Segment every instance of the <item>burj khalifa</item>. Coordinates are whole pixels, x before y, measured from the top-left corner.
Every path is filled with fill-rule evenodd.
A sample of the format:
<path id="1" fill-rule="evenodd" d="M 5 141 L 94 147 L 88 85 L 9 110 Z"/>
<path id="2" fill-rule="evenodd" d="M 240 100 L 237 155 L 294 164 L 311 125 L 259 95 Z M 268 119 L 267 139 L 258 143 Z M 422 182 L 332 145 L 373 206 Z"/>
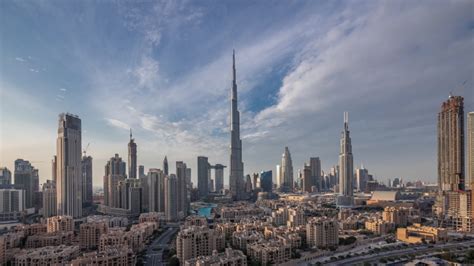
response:
<path id="1" fill-rule="evenodd" d="M 230 176 L 229 178 L 230 192 L 232 196 L 235 200 L 239 200 L 243 199 L 244 195 L 243 186 L 243 176 L 244 178 L 243 170 L 244 166 L 242 160 L 242 142 L 240 138 L 240 114 L 238 110 L 237 93 L 236 75 L 235 60 L 235 50 L 233 53 L 233 77 L 231 93 L 231 102 L 230 125 L 231 138 L 230 153 Z"/>

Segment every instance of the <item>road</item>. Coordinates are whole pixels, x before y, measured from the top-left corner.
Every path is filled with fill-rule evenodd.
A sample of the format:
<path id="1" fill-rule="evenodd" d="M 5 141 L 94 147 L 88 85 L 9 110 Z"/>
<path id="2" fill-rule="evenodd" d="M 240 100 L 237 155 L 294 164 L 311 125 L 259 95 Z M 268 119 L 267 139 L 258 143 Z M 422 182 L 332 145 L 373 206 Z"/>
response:
<path id="1" fill-rule="evenodd" d="M 420 246 L 416 248 L 410 248 L 394 250 L 383 252 L 376 254 L 367 254 L 341 260 L 328 263 L 327 265 L 351 265 L 360 264 L 366 262 L 377 262 L 381 259 L 384 258 L 414 254 L 415 253 L 426 252 L 426 256 L 434 250 L 432 249 L 445 248 L 453 248 L 457 247 L 461 245 L 467 247 L 470 245 L 474 244 L 474 240 L 469 241 L 441 244 L 434 245 L 434 247 L 429 247 L 428 245 Z"/>
<path id="2" fill-rule="evenodd" d="M 166 265 L 166 262 L 163 261 L 163 249 L 169 248 L 169 244 L 179 228 L 174 227 L 170 227 L 164 230 L 167 230 L 161 234 L 158 238 L 154 239 L 152 243 L 148 246 L 145 257 L 146 259 L 145 265 Z"/>

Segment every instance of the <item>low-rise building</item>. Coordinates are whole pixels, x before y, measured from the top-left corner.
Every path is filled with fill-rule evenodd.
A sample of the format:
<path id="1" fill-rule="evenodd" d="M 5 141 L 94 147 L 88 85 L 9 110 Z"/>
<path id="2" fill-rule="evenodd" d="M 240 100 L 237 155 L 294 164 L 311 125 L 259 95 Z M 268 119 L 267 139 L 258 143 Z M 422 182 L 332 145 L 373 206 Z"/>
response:
<path id="1" fill-rule="evenodd" d="M 378 235 L 384 235 L 389 233 L 395 229 L 395 227 L 394 223 L 388 222 L 384 220 L 378 219 L 370 219 L 365 222 L 365 225 L 366 229 Z"/>
<path id="2" fill-rule="evenodd" d="M 72 217 L 73 216 L 55 216 L 47 218 L 47 232 L 49 233 L 53 232 L 66 231 L 73 231 L 74 229 L 74 221 Z"/>
<path id="3" fill-rule="evenodd" d="M 280 264 L 290 260 L 291 256 L 291 246 L 286 244 L 281 243 L 280 241 L 274 240 L 267 241 L 263 241 L 249 245 L 247 252 L 252 261 L 258 262 L 262 265 L 267 265 Z"/>
<path id="4" fill-rule="evenodd" d="M 59 246 L 48 246 L 39 248 L 31 249 L 24 249 L 20 250 L 14 255 L 13 260 L 14 265 L 19 266 L 32 266 L 55 265 L 65 265 L 71 262 L 71 260 L 79 255 L 80 251 L 80 246 L 69 246 L 61 245 Z"/>
<path id="5" fill-rule="evenodd" d="M 414 243 L 431 242 L 435 243 L 442 242 L 446 242 L 448 238 L 447 234 L 447 230 L 444 228 L 435 227 L 427 226 L 423 226 L 420 224 L 414 224 L 405 228 L 397 228 L 397 239 L 409 243 Z"/>
<path id="6" fill-rule="evenodd" d="M 187 260 L 185 261 L 184 266 L 247 266 L 247 258 L 242 251 L 229 248 L 226 248 L 225 252 L 219 253 L 214 250 L 212 255 L 206 256 L 200 256 L 196 258 Z"/>
<path id="7" fill-rule="evenodd" d="M 136 258 L 133 252 L 130 248 L 122 246 L 117 247 L 108 247 L 101 251 L 97 251 L 93 252 L 85 253 L 73 260 L 72 259 L 71 265 L 74 266 L 101 265 L 108 265 L 121 266 L 136 265 Z"/>
<path id="8" fill-rule="evenodd" d="M 338 246 L 339 240 L 339 231 L 338 220 L 325 217 L 314 217 L 309 219 L 306 227 L 306 241 L 309 247 L 328 248 L 333 248 Z"/>
<path id="9" fill-rule="evenodd" d="M 28 236 L 25 243 L 25 248 L 29 249 L 32 248 L 38 248 L 48 246 L 71 245 L 74 240 L 74 231 L 60 231 L 58 232 L 44 233 Z"/>
<path id="10" fill-rule="evenodd" d="M 176 246 L 177 256 L 180 262 L 184 264 L 186 260 L 194 258 L 201 256 L 206 256 L 211 255 L 214 250 L 220 251 L 225 248 L 225 241 L 224 234 L 215 229 L 211 229 L 206 226 L 191 226 L 187 228 L 184 228 L 178 233 L 176 241 Z"/>
<path id="11" fill-rule="evenodd" d="M 79 237 L 80 245 L 81 249 L 92 250 L 98 248 L 100 243 L 100 239 L 101 235 L 108 233 L 108 224 L 104 221 L 100 221 L 98 222 L 87 222 L 80 225 Z"/>

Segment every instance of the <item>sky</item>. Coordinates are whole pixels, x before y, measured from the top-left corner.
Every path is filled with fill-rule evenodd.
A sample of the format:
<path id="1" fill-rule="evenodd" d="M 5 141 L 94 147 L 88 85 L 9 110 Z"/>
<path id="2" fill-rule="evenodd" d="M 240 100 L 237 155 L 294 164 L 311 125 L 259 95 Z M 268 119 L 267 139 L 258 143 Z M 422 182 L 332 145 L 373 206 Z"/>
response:
<path id="1" fill-rule="evenodd" d="M 138 147 L 138 163 L 146 168 L 161 168 L 163 159 L 167 154 L 171 172 L 175 171 L 175 161 L 185 161 L 192 169 L 192 179 L 196 180 L 197 156 L 208 156 L 211 164 L 229 164 L 229 123 L 232 53 L 235 48 L 245 174 L 275 169 L 286 146 L 290 148 L 296 173 L 310 157 L 320 157 L 325 171 L 337 163 L 344 111 L 348 111 L 355 166 L 362 165 L 381 181 L 396 177 L 435 183 L 437 173 L 436 156 L 437 113 L 450 92 L 465 97 L 465 112 L 474 111 L 474 2 L 466 0 L 388 1 L 269 1 L 204 0 L 200 1 L 16 1 L 8 0 L 0 3 L 0 165 L 12 169 L 16 158 L 28 159 L 39 170 L 41 182 L 51 178 L 51 160 L 56 148 L 58 113 L 69 112 L 82 118 L 82 145 L 93 158 L 94 186 L 102 186 L 105 162 L 117 152 L 126 161 L 130 127 Z M 228 185 L 228 170 L 224 181 Z"/>

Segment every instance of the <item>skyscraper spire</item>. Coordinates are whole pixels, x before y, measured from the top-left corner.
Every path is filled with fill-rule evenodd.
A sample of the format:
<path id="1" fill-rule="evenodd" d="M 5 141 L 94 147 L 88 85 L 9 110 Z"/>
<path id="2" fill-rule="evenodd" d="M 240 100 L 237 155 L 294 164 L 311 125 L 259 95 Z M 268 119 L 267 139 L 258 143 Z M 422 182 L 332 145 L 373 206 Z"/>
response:
<path id="1" fill-rule="evenodd" d="M 242 156 L 242 142 L 240 138 L 240 114 L 238 110 L 237 95 L 236 73 L 235 62 L 235 49 L 233 52 L 233 64 L 232 68 L 233 72 L 233 78 L 231 92 L 231 102 L 230 125 L 231 136 L 230 155 L 230 172 L 229 181 L 230 191 L 233 198 L 239 200 L 243 198 L 243 186 L 244 180 Z"/>
<path id="2" fill-rule="evenodd" d="M 132 140 L 132 129 L 130 127 L 130 140 Z"/>

